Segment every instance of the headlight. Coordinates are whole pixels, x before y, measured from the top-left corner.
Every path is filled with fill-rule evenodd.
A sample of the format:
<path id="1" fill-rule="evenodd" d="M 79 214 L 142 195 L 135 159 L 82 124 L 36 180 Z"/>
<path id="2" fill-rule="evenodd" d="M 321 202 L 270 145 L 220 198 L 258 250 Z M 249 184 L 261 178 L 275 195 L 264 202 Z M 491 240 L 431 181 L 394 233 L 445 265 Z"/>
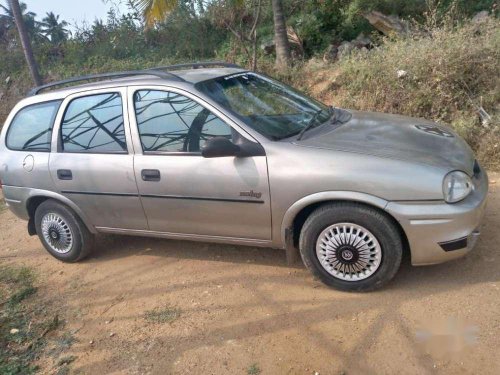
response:
<path id="1" fill-rule="evenodd" d="M 446 175 L 443 181 L 443 192 L 445 201 L 449 203 L 454 203 L 462 200 L 468 196 L 473 189 L 473 185 L 472 181 L 469 176 L 465 173 L 460 171 L 453 171 Z"/>

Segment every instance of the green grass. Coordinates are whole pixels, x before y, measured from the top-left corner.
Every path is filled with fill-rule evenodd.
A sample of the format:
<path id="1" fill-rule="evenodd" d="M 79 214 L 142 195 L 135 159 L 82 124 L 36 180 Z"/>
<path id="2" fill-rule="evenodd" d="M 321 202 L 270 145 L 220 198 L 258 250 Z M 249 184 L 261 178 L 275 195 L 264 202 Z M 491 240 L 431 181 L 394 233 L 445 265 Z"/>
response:
<path id="1" fill-rule="evenodd" d="M 4 200 L 0 198 L 0 213 L 4 211 L 4 209 L 5 211 L 7 207 Z"/>
<path id="2" fill-rule="evenodd" d="M 30 320 L 23 302 L 31 296 L 36 293 L 36 289 L 33 285 L 34 280 L 34 276 L 31 270 L 25 267 L 18 267 L 0 266 L 0 345 L 2 349 L 0 352 L 0 374 L 30 374 L 35 372 L 36 368 L 31 364 L 40 346 L 34 336 L 34 331 L 28 329 Z M 15 334 L 13 330 L 18 330 Z"/>
<path id="3" fill-rule="evenodd" d="M 261 373 L 261 369 L 259 368 L 258 364 L 254 363 L 247 369 L 247 374 L 250 375 L 257 375 Z"/>
<path id="4" fill-rule="evenodd" d="M 146 312 L 144 317 L 146 321 L 153 323 L 170 323 L 177 319 L 180 315 L 180 311 L 178 309 L 166 307 L 162 309 L 157 309 L 151 310 Z"/>
<path id="5" fill-rule="evenodd" d="M 33 364 L 42 354 L 47 342 L 46 334 L 58 328 L 60 324 L 57 314 L 53 318 L 43 301 L 32 301 L 36 297 L 37 289 L 34 285 L 35 276 L 31 269 L 26 267 L 10 266 L 0 266 L 0 374 L 4 375 L 25 374 L 34 374 L 38 369 Z"/>

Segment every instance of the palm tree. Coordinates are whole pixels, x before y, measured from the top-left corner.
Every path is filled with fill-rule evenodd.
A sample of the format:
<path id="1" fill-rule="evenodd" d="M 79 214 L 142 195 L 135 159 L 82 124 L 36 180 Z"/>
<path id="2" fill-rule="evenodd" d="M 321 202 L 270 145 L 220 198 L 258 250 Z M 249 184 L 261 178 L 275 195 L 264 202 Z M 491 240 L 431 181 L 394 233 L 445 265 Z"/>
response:
<path id="1" fill-rule="evenodd" d="M 36 13 L 27 10 L 27 6 L 25 3 L 19 2 L 20 7 L 22 16 L 28 33 L 31 38 L 36 39 L 40 38 L 41 35 L 40 30 L 40 23 L 35 20 Z M 15 27 L 15 18 L 13 13 L 10 7 L 6 7 L 0 4 L 0 9 L 4 10 L 4 14 L 0 14 L 0 19 L 2 26 L 8 29 L 11 29 Z"/>
<path id="2" fill-rule="evenodd" d="M 59 15 L 56 15 L 52 12 L 48 12 L 41 22 L 41 29 L 45 36 L 47 36 L 53 44 L 58 44 L 66 40 L 69 32 L 65 27 L 69 24 L 63 20 L 59 22 Z"/>
<path id="3" fill-rule="evenodd" d="M 154 25 L 155 22 L 161 21 L 179 5 L 179 0 L 133 0 L 133 4 L 139 11 L 143 13 L 144 19 L 145 19 L 146 27 L 150 27 Z"/>
<path id="4" fill-rule="evenodd" d="M 34 57 L 28 32 L 19 2 L 18 0 L 9 0 L 10 10 L 13 17 L 18 30 L 21 43 L 28 66 L 34 83 L 38 86 L 42 84 L 42 80 Z"/>
<path id="5" fill-rule="evenodd" d="M 283 4 L 282 0 L 272 0 L 272 4 L 274 20 L 274 27 L 276 50 L 276 65 L 280 67 L 285 67 L 290 65 L 291 57 L 290 47 L 287 34 L 286 22 L 284 13 L 283 8 Z"/>

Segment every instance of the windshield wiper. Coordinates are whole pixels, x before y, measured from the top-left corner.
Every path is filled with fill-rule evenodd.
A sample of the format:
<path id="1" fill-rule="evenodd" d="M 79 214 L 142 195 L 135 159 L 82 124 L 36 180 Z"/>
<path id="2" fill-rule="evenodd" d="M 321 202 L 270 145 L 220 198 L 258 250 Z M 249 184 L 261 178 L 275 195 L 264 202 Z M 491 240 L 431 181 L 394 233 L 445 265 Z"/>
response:
<path id="1" fill-rule="evenodd" d="M 322 112 L 322 110 L 321 109 L 314 113 L 314 114 L 307 124 L 301 131 L 298 136 L 296 140 L 299 141 L 307 130 L 309 130 L 314 124 L 317 118 Z"/>

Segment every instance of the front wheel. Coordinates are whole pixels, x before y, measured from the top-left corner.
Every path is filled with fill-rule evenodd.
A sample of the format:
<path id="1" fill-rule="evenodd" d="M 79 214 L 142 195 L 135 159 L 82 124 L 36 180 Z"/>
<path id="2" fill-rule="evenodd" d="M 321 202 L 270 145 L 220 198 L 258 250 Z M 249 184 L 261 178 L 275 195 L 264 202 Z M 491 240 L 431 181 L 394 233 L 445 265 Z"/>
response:
<path id="1" fill-rule="evenodd" d="M 401 237 L 397 228 L 390 218 L 384 213 L 359 203 L 330 203 L 320 207 L 313 212 L 305 222 L 300 235 L 300 250 L 303 261 L 309 270 L 324 283 L 337 289 L 348 291 L 369 291 L 379 288 L 392 279 L 398 270 L 401 263 L 403 248 Z"/>
<path id="2" fill-rule="evenodd" d="M 68 207 L 54 200 L 47 200 L 40 204 L 35 213 L 35 224 L 37 233 L 43 245 L 50 254 L 59 260 L 66 262 L 76 262 L 83 259 L 90 253 L 93 243 L 93 236 L 88 230 L 76 214 Z"/>

